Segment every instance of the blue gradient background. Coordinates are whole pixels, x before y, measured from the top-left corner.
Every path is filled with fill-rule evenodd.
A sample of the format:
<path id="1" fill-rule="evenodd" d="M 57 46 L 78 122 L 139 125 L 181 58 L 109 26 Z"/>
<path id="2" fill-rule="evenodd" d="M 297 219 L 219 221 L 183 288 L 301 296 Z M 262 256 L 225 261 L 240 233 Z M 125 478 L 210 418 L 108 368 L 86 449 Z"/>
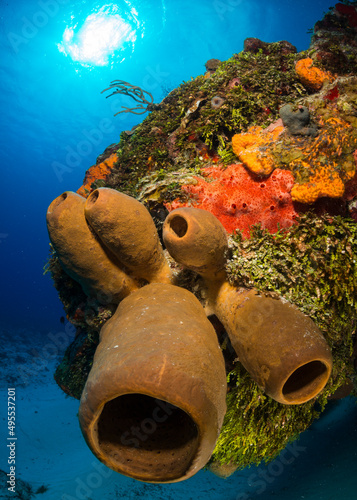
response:
<path id="1" fill-rule="evenodd" d="M 119 0 L 115 3 L 122 18 L 136 28 L 136 42 L 125 44 L 110 56 L 106 66 L 83 65 L 58 49 L 67 26 L 80 26 L 89 15 L 105 4 L 91 1 L 27 0 L 0 1 L 0 124 L 1 190 L 0 203 L 1 327 L 37 329 L 45 333 L 60 327 L 59 318 L 64 312 L 49 276 L 43 276 L 43 268 L 50 250 L 45 221 L 46 210 L 52 200 L 65 190 L 77 190 L 82 183 L 85 172 L 109 144 L 118 142 L 120 132 L 140 122 L 143 117 L 127 114 L 112 117 L 121 107 L 132 103 L 112 98 L 107 100 L 101 92 L 113 79 L 122 79 L 149 90 L 157 103 L 175 86 L 205 71 L 204 64 L 210 58 L 226 59 L 241 51 L 245 37 L 257 37 L 268 42 L 287 39 L 300 51 L 308 48 L 311 36 L 307 32 L 331 5 L 332 1 L 232 0 L 152 0 Z M 322 418 L 303 435 L 298 445 L 304 447 L 290 464 L 285 464 L 281 473 L 277 464 L 271 470 L 277 474 L 272 482 L 258 483 L 260 471 L 267 471 L 266 467 L 254 468 L 238 473 L 225 482 L 203 472 L 191 480 L 192 493 L 187 494 L 187 486 L 167 486 L 167 498 L 216 498 L 229 500 L 282 499 L 351 500 L 357 498 L 357 442 L 356 429 L 357 411 L 353 400 L 347 398 L 341 402 L 332 404 Z M 65 167 L 60 176 L 56 170 L 59 164 Z M 136 12 L 135 21 L 130 13 L 134 7 Z"/>

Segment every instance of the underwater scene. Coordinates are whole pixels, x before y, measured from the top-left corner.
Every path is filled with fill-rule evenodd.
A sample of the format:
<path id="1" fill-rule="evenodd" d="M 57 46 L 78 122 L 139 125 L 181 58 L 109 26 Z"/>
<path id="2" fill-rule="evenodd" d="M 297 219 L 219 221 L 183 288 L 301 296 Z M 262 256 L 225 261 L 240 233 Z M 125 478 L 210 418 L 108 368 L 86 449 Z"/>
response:
<path id="1" fill-rule="evenodd" d="M 1 35 L 0 149 L 2 176 L 0 243 L 1 260 L 0 387 L 0 499 L 83 500 L 139 499 L 149 500 L 356 500 L 357 490 L 357 1 L 203 0 L 119 0 L 112 2 L 57 0 L 0 0 Z"/>

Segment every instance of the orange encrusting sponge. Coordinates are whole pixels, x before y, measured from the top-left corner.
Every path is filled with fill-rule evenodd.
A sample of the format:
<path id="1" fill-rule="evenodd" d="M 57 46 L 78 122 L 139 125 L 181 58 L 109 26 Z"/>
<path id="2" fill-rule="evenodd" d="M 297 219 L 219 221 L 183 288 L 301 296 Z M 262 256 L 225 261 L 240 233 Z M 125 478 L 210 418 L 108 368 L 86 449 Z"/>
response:
<path id="1" fill-rule="evenodd" d="M 100 163 L 92 166 L 87 170 L 83 184 L 77 191 L 78 194 L 82 196 L 87 198 L 92 191 L 91 187 L 92 183 L 99 179 L 104 179 L 108 176 L 118 159 L 116 152 Z"/>
<path id="2" fill-rule="evenodd" d="M 325 72 L 317 67 L 313 66 L 313 60 L 310 58 L 306 58 L 298 61 L 295 66 L 295 70 L 302 84 L 314 91 L 320 90 L 324 82 L 327 81 L 332 82 L 334 79 L 333 75 L 329 72 Z"/>
<path id="3" fill-rule="evenodd" d="M 293 201 L 310 204 L 315 202 L 319 197 L 340 198 L 344 195 L 345 189 L 344 183 L 336 171 L 334 171 L 329 168 L 323 167 L 316 171 L 315 175 L 310 178 L 309 182 L 294 185 L 291 191 L 291 194 Z"/>
<path id="4" fill-rule="evenodd" d="M 237 134 L 232 137 L 232 150 L 250 171 L 258 175 L 268 175 L 274 170 L 274 162 L 273 158 L 268 151 L 272 146 L 274 142 L 283 130 L 283 126 L 276 127 L 272 132 L 266 132 L 260 127 L 253 126 L 245 133 Z"/>

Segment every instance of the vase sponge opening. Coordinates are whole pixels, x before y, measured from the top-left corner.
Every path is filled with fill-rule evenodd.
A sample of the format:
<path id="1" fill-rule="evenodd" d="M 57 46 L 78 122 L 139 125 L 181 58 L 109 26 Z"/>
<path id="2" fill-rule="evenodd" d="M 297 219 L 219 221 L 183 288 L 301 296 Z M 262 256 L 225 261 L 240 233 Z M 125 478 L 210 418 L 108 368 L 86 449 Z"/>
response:
<path id="1" fill-rule="evenodd" d="M 307 401 L 319 393 L 326 383 L 329 377 L 331 369 L 325 362 L 318 360 L 313 360 L 297 368 L 289 377 L 286 381 L 283 387 L 282 392 L 287 404 L 291 403 L 291 402 L 299 404 Z"/>
<path id="2" fill-rule="evenodd" d="M 54 200 L 51 204 L 49 208 L 48 213 L 52 213 L 67 199 L 68 195 L 68 193 L 66 192 L 64 192 Z"/>
<path id="3" fill-rule="evenodd" d="M 199 437 L 197 426 L 190 416 L 180 408 L 164 401 L 142 394 L 137 393 L 123 395 L 106 402 L 97 423 L 98 439 L 98 444 L 101 451 L 109 460 L 108 465 L 122 473 L 141 480 L 147 480 L 151 482 L 172 481 L 181 477 L 190 467 L 197 452 Z"/>
<path id="4" fill-rule="evenodd" d="M 98 189 L 97 189 L 91 193 L 87 199 L 86 203 L 88 208 L 92 207 L 96 202 L 98 199 L 100 194 Z"/>

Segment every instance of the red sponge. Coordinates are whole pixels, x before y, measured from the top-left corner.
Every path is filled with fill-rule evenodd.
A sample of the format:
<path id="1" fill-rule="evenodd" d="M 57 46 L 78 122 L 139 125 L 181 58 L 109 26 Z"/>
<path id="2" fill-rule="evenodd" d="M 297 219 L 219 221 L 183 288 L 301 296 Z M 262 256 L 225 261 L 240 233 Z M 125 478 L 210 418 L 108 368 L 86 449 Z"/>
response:
<path id="1" fill-rule="evenodd" d="M 269 177 L 263 180 L 247 171 L 242 164 L 232 164 L 225 168 L 219 165 L 203 169 L 204 179 L 196 177 L 197 185 L 183 185 L 181 190 L 190 195 L 190 202 L 183 203 L 178 200 L 165 204 L 169 211 L 179 207 L 192 206 L 210 211 L 218 218 L 228 232 L 232 233 L 235 229 L 240 229 L 245 237 L 249 237 L 251 226 L 258 223 L 272 233 L 278 231 L 278 225 L 282 228 L 289 227 L 294 223 L 294 219 L 298 214 L 294 208 L 290 193 L 294 181 L 293 176 L 290 172 L 285 170 L 275 169 Z"/>

